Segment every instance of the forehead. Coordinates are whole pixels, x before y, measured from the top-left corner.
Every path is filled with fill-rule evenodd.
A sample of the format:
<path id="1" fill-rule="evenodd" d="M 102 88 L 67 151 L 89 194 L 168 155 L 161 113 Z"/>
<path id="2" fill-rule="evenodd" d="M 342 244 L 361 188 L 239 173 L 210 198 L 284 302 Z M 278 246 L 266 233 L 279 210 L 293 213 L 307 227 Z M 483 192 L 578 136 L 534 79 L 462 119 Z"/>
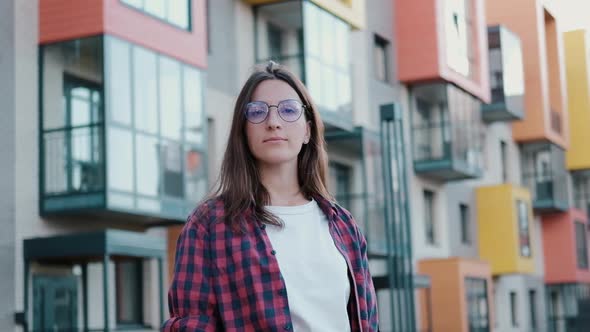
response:
<path id="1" fill-rule="evenodd" d="M 300 100 L 300 99 L 296 91 L 287 83 L 281 80 L 275 79 L 270 80 L 266 80 L 259 83 L 252 94 L 251 101 L 263 101 L 269 104 L 276 104 L 282 100 L 291 99 Z"/>

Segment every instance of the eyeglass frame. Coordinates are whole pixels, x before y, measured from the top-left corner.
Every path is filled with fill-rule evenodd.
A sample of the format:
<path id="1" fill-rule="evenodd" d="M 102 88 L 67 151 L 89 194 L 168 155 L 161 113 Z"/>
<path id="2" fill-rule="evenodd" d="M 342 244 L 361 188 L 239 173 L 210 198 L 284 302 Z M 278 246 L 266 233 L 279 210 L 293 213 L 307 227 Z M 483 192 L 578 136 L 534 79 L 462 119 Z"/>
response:
<path id="1" fill-rule="evenodd" d="M 308 106 L 306 105 L 302 102 L 296 99 L 287 99 L 279 101 L 277 105 L 271 105 L 263 101 L 252 101 L 246 104 L 243 111 L 245 117 L 247 121 L 253 124 L 258 124 L 262 123 L 267 120 L 268 117 L 270 113 L 271 107 L 273 107 L 277 109 L 277 113 L 279 117 L 282 120 L 288 123 L 292 123 L 295 122 L 300 119 L 302 114 L 308 109 Z M 302 110 L 298 117 L 295 120 L 291 121 L 285 120 L 278 111 L 278 106 L 279 108 L 280 104 L 289 101 L 294 101 L 300 104 L 302 108 Z M 247 106 L 252 103 L 261 103 L 266 105 L 268 110 L 268 111 L 265 117 L 259 122 L 252 122 L 252 121 L 248 119 L 247 112 Z"/>

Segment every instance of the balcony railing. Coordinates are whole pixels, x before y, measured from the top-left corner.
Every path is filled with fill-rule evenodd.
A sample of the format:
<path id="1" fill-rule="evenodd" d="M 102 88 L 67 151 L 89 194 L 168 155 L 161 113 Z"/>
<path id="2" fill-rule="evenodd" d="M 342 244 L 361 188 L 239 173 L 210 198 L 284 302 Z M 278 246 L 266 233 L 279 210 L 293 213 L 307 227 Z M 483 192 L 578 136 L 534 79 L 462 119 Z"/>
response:
<path id="1" fill-rule="evenodd" d="M 385 223 L 384 208 L 384 204 L 374 195 L 362 193 L 345 193 L 335 195 L 337 202 L 342 206 L 351 212 L 367 240 L 369 253 L 374 254 L 387 255 L 387 237 Z"/>
<path id="2" fill-rule="evenodd" d="M 417 173 L 428 173 L 433 177 L 447 180 L 473 178 L 477 177 L 481 174 L 483 159 L 481 148 L 482 133 L 480 128 L 472 122 L 457 121 L 453 123 L 449 122 L 430 123 L 413 127 L 414 147 L 414 165 Z"/>
<path id="3" fill-rule="evenodd" d="M 566 172 L 556 173 L 546 172 L 548 173 L 525 173 L 523 177 L 524 184 L 530 191 L 532 195 L 534 209 L 539 210 L 567 210 L 568 206 L 568 176 Z"/>
<path id="4" fill-rule="evenodd" d="M 103 138 L 102 129 L 99 124 L 70 128 L 44 131 L 43 140 L 43 148 L 45 153 L 44 168 L 44 195 L 63 195 L 85 193 L 101 191 L 105 189 L 105 179 L 104 158 L 102 146 Z"/>

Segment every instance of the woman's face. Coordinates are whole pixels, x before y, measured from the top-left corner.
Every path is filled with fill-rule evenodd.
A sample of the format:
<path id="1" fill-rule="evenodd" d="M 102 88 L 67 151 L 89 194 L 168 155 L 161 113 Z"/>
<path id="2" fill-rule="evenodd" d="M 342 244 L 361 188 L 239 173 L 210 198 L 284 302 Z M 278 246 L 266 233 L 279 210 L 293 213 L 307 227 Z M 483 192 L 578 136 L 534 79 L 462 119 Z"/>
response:
<path id="1" fill-rule="evenodd" d="M 283 80 L 263 80 L 253 91 L 251 102 L 263 102 L 271 106 L 265 119 L 259 123 L 246 122 L 246 134 L 250 150 L 258 162 L 267 165 L 274 165 L 288 163 L 297 163 L 297 157 L 302 148 L 303 144 L 308 142 L 310 137 L 310 123 L 306 120 L 304 112 L 298 119 L 290 123 L 279 116 L 279 109 L 275 106 L 284 101 L 288 101 L 283 105 L 298 105 L 289 100 L 301 101 L 295 90 Z M 287 106 L 282 109 L 282 116 L 287 119 L 296 107 Z M 266 108 L 262 103 L 255 103 L 262 107 L 254 107 L 252 112 L 260 112 Z"/>

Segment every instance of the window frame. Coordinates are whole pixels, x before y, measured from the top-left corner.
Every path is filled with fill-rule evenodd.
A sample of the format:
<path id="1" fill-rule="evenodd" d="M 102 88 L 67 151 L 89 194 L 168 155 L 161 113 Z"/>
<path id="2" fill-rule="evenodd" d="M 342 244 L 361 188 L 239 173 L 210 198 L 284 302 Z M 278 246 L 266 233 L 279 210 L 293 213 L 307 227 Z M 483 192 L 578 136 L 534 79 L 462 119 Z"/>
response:
<path id="1" fill-rule="evenodd" d="M 184 27 L 170 20 L 168 16 L 169 14 L 169 0 L 164 1 L 164 16 L 167 18 L 162 18 L 155 15 L 145 10 L 145 0 L 139 0 L 141 3 L 141 7 L 137 7 L 131 4 L 124 0 L 119 0 L 119 2 L 126 7 L 139 12 L 149 17 L 184 31 L 193 32 L 193 21 L 192 16 L 193 0 L 187 0 L 187 6 L 188 4 L 187 13 L 187 25 L 188 26 Z"/>
<path id="2" fill-rule="evenodd" d="M 435 192 L 424 188 L 423 192 L 424 222 L 424 228 L 426 243 L 430 245 L 437 245 L 437 240 L 435 216 L 434 210 L 435 210 Z M 426 215 L 428 210 L 429 216 Z"/>
<path id="3" fill-rule="evenodd" d="M 576 242 L 576 256 L 577 268 L 587 270 L 589 269 L 588 244 L 587 228 L 586 224 L 580 221 L 575 221 L 574 225 L 575 225 L 574 229 Z"/>
<path id="4" fill-rule="evenodd" d="M 470 227 L 471 222 L 470 221 L 470 209 L 469 205 L 464 203 L 459 203 L 459 211 L 461 235 L 461 243 L 465 245 L 469 245 L 472 243 L 471 238 Z"/>
<path id="5" fill-rule="evenodd" d="M 510 291 L 509 295 L 510 307 L 511 323 L 512 327 L 517 327 L 519 326 L 518 317 L 518 301 L 517 292 L 515 291 Z"/>
<path id="6" fill-rule="evenodd" d="M 377 80 L 384 83 L 390 83 L 391 80 L 389 59 L 390 47 L 390 42 L 385 38 L 377 34 L 374 34 L 373 43 L 373 59 L 374 63 L 373 68 L 376 81 Z M 378 49 L 383 52 L 383 63 L 381 64 L 383 68 L 383 78 L 379 77 L 377 58 L 377 53 Z"/>
<path id="7" fill-rule="evenodd" d="M 144 311 L 144 302 L 145 298 L 144 293 L 144 282 L 143 259 L 140 258 L 126 257 L 114 261 L 115 269 L 115 315 L 116 325 L 118 328 L 122 327 L 126 328 L 139 327 L 143 327 L 145 318 Z M 138 274 L 138 277 L 135 281 L 135 287 L 138 292 L 137 297 L 129 301 L 134 301 L 134 306 L 139 309 L 138 313 L 139 315 L 137 321 L 125 321 L 121 320 L 120 303 L 123 297 L 120 291 L 120 277 L 118 273 L 125 272 L 121 270 L 121 263 L 132 263 L 136 273 Z"/>

